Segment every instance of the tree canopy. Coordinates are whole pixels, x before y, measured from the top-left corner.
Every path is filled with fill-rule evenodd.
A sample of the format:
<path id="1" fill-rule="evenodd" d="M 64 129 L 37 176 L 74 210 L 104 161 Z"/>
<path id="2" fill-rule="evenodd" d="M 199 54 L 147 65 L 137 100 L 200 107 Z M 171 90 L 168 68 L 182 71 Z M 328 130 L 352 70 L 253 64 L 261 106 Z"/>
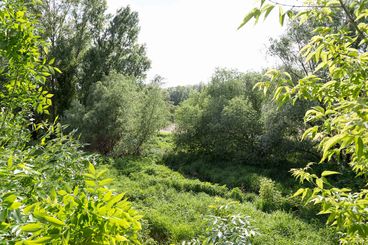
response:
<path id="1" fill-rule="evenodd" d="M 294 102 L 298 100 L 318 101 L 319 105 L 310 108 L 305 115 L 305 122 L 310 126 L 304 133 L 304 137 L 310 137 L 318 143 L 322 156 L 318 163 L 310 163 L 306 168 L 293 170 L 293 175 L 302 182 L 306 181 L 313 184 L 314 188 L 301 188 L 294 195 L 301 195 L 304 200 L 320 205 L 322 214 L 328 214 L 328 222 L 342 232 L 341 243 L 366 243 L 368 234 L 366 201 L 368 192 L 366 188 L 367 178 L 368 131 L 367 126 L 367 71 L 368 62 L 366 49 L 368 40 L 367 30 L 367 1 L 330 1 L 318 0 L 312 2 L 306 1 L 296 14 L 291 10 L 284 11 L 279 2 L 275 4 L 280 6 L 279 14 L 281 25 L 287 16 L 301 24 L 312 19 L 325 25 L 317 25 L 308 43 L 301 50 L 306 62 L 313 61 L 316 65 L 313 70 L 294 83 L 288 73 L 275 70 L 270 70 L 267 74 L 271 81 L 259 83 L 257 86 L 265 89 L 270 88 L 272 83 L 277 83 L 277 88 L 274 92 L 274 99 L 281 104 L 290 100 Z M 262 14 L 267 15 L 276 6 L 265 1 L 260 1 L 260 7 L 254 8 L 244 19 L 242 26 L 254 17 L 257 21 Z M 361 183 L 359 187 L 351 188 L 335 184 L 336 176 L 340 174 L 339 178 L 350 177 L 349 171 L 355 173 L 355 182 Z M 316 171 L 317 164 L 326 164 L 326 169 L 322 172 Z M 334 28 L 333 22 L 338 17 L 342 25 L 338 28 Z"/>

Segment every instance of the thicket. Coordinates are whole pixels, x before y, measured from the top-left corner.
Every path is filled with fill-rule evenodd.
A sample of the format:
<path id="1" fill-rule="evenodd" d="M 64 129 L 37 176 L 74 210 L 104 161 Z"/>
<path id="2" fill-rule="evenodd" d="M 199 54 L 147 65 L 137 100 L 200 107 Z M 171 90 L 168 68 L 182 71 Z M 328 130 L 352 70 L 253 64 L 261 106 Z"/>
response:
<path id="1" fill-rule="evenodd" d="M 64 121 L 73 128 L 77 129 L 77 133 L 81 134 L 82 141 L 88 144 L 85 148 L 105 154 L 109 153 L 118 156 L 132 154 L 137 155 L 141 153 L 145 144 L 162 128 L 165 126 L 168 119 L 168 105 L 166 100 L 166 96 L 159 86 L 158 81 L 153 81 L 149 84 L 139 86 L 134 78 L 130 78 L 118 73 L 114 72 L 92 85 L 88 94 L 86 105 L 81 104 L 78 100 L 74 101 L 70 109 L 65 112 Z"/>
<path id="2" fill-rule="evenodd" d="M 46 57 L 47 45 L 40 37 L 38 26 L 38 18 L 30 10 L 38 3 L 30 1 L 10 0 L 0 3 L 0 52 L 1 62 L 0 77 L 2 84 L 0 88 L 0 176 L 1 180 L 0 191 L 0 243 L 11 244 L 101 244 L 110 243 L 139 244 L 138 233 L 141 229 L 140 217 L 127 200 L 123 198 L 124 194 L 116 194 L 106 187 L 113 179 L 104 179 L 104 172 L 96 171 L 91 159 L 78 150 L 80 145 L 69 135 L 64 134 L 61 126 L 56 123 L 39 122 L 35 120 L 36 116 L 49 113 L 52 95 L 44 88 L 49 75 L 57 70 Z"/>
<path id="3" fill-rule="evenodd" d="M 145 72 L 150 68 L 150 62 L 146 55 L 145 46 L 138 42 L 139 26 L 138 13 L 131 10 L 129 6 L 121 8 L 113 14 L 107 14 L 107 5 L 105 0 L 79 0 L 73 1 L 58 0 L 54 1 L 41 1 L 36 5 L 30 6 L 29 10 L 41 20 L 37 24 L 41 38 L 48 43 L 48 51 L 42 54 L 49 60 L 54 60 L 55 64 L 62 72 L 56 72 L 48 74 L 44 87 L 54 95 L 48 98 L 51 102 L 48 115 L 38 115 L 34 120 L 39 121 L 46 119 L 53 121 L 59 116 L 64 123 L 70 124 L 69 130 L 75 129 L 81 135 L 81 141 L 87 145 L 86 149 L 118 155 L 131 154 L 140 154 L 152 134 L 162 127 L 166 108 L 163 92 L 158 91 L 158 84 L 159 80 L 155 79 L 150 85 L 144 84 Z M 117 87 L 117 83 L 131 91 L 126 92 Z M 131 118 L 124 115 L 124 106 L 129 108 L 127 113 Z"/>
<path id="4" fill-rule="evenodd" d="M 261 73 L 242 73 L 225 69 L 216 71 L 211 80 L 201 91 L 194 92 L 177 108 L 175 117 L 177 128 L 175 132 L 175 141 L 179 151 L 185 151 L 212 157 L 218 160 L 232 160 L 233 164 L 241 162 L 250 165 L 271 165 L 276 166 L 288 161 L 297 162 L 296 159 L 307 159 L 310 152 L 314 153 L 311 142 L 299 140 L 300 133 L 304 127 L 302 116 L 306 108 L 305 104 L 301 103 L 294 107 L 290 105 L 279 111 L 269 96 L 265 96 L 260 92 L 253 90 L 254 85 L 263 79 Z"/>
<path id="5" fill-rule="evenodd" d="M 317 143 L 322 156 L 318 161 L 322 168 L 316 162 L 312 162 L 303 169 L 293 169 L 293 175 L 302 182 L 309 182 L 308 186 L 297 191 L 295 195 L 300 195 L 308 203 L 313 203 L 320 207 L 320 214 L 326 214 L 328 218 L 327 222 L 336 228 L 341 235 L 340 243 L 357 244 L 363 244 L 367 242 L 367 179 L 367 110 L 367 44 L 368 40 L 367 29 L 367 1 L 317 1 L 312 2 L 307 1 L 297 14 L 292 10 L 285 11 L 281 7 L 279 13 L 281 25 L 287 16 L 301 25 L 310 20 L 315 20 L 316 26 L 313 30 L 313 35 L 301 51 L 306 63 L 312 60 L 315 65 L 310 72 L 294 82 L 289 73 L 277 70 L 272 70 L 267 73 L 270 81 L 258 84 L 262 89 L 266 90 L 276 84 L 277 89 L 273 91 L 275 100 L 281 104 L 286 101 L 304 100 L 309 101 L 317 101 L 318 105 L 311 107 L 306 113 L 304 119 L 308 126 L 304 133 L 303 137 L 308 137 Z M 266 17 L 274 9 L 275 5 L 260 1 L 260 7 L 252 10 L 244 19 L 242 26 L 254 17 L 257 21 L 263 13 Z M 342 184 L 336 182 L 337 176 L 347 181 Z"/>

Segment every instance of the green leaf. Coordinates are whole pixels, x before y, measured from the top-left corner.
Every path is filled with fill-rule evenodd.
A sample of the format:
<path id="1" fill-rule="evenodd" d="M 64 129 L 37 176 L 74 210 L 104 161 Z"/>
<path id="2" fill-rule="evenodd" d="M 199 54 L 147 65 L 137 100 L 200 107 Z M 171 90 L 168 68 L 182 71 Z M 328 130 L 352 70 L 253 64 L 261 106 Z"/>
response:
<path id="1" fill-rule="evenodd" d="M 289 18 L 292 19 L 294 16 L 294 12 L 292 10 L 288 10 L 286 13 Z"/>
<path id="2" fill-rule="evenodd" d="M 59 73 L 61 74 L 62 73 L 61 70 L 56 67 L 52 68 Z"/>
<path id="3" fill-rule="evenodd" d="M 99 183 L 100 187 L 101 186 L 107 185 L 113 182 L 113 179 L 111 178 L 106 178 L 108 179 L 101 180 Z"/>
<path id="4" fill-rule="evenodd" d="M 110 191 L 109 191 L 104 195 L 103 200 L 104 201 L 106 202 L 110 200 L 112 196 L 112 192 Z"/>
<path id="5" fill-rule="evenodd" d="M 279 8 L 279 21 L 281 25 L 282 26 L 283 26 L 285 17 L 285 14 L 283 9 L 280 5 Z"/>
<path id="6" fill-rule="evenodd" d="M 9 210 L 14 210 L 19 208 L 22 204 L 23 203 L 19 202 L 16 201 L 14 202 L 10 205 Z"/>
<path id="7" fill-rule="evenodd" d="M 323 171 L 321 175 L 323 177 L 325 177 L 331 175 L 341 174 L 341 173 L 334 171 L 329 171 L 325 170 L 327 171 Z"/>
<path id="8" fill-rule="evenodd" d="M 79 190 L 78 186 L 76 186 L 73 192 L 73 195 L 76 196 L 78 195 L 79 191 Z"/>
<path id="9" fill-rule="evenodd" d="M 355 153 L 357 156 L 359 160 L 363 155 L 363 151 L 364 147 L 363 141 L 361 137 L 356 137 L 355 140 Z"/>
<path id="10" fill-rule="evenodd" d="M 343 139 L 343 138 L 347 136 L 344 134 L 339 134 L 330 138 L 325 142 L 323 144 L 323 156 L 320 162 L 322 162 L 327 158 L 329 154 L 329 150 Z"/>
<path id="11" fill-rule="evenodd" d="M 52 188 L 50 192 L 50 198 L 52 201 L 56 201 L 57 197 L 57 195 L 55 189 Z"/>
<path id="12" fill-rule="evenodd" d="M 248 23 L 251 19 L 257 15 L 258 12 L 259 14 L 260 10 L 258 8 L 254 8 L 244 17 L 242 22 L 238 28 L 239 29 L 241 28 Z"/>
<path id="13" fill-rule="evenodd" d="M 93 175 L 96 175 L 96 171 L 94 165 L 91 163 L 89 163 L 88 168 L 89 172 Z"/>
<path id="14" fill-rule="evenodd" d="M 317 178 L 316 181 L 316 185 L 321 189 L 323 189 L 323 184 L 324 186 L 323 180 L 319 178 Z"/>
<path id="15" fill-rule="evenodd" d="M 123 197 L 125 194 L 126 193 L 122 193 L 120 194 L 119 194 L 114 197 L 107 203 L 107 207 L 110 208 L 116 203 L 120 201 Z"/>
<path id="16" fill-rule="evenodd" d="M 69 184 L 68 183 L 64 183 L 64 188 L 68 193 L 72 193 L 73 191 Z"/>
<path id="17" fill-rule="evenodd" d="M 319 128 L 319 126 L 315 126 L 310 128 L 309 128 L 306 130 L 305 131 L 302 136 L 302 137 L 303 140 L 307 138 L 305 137 L 309 137 L 310 134 L 313 135 L 317 133 Z"/>
<path id="18" fill-rule="evenodd" d="M 293 195 L 293 197 L 299 196 L 300 195 L 304 193 L 305 191 L 305 189 L 303 188 L 301 188 L 297 190 Z"/>
<path id="19" fill-rule="evenodd" d="M 44 214 L 43 218 L 50 223 L 57 226 L 64 226 L 65 224 L 65 223 L 54 217 L 45 215 Z"/>
<path id="20" fill-rule="evenodd" d="M 52 240 L 52 237 L 48 236 L 44 236 L 46 237 L 43 237 L 35 239 L 23 241 L 21 244 L 28 245 L 33 245 L 48 244 L 45 242 L 48 242 Z"/>
<path id="21" fill-rule="evenodd" d="M 3 200 L 3 202 L 8 204 L 11 205 L 16 199 L 16 195 L 12 194 L 8 194 Z"/>
<path id="22" fill-rule="evenodd" d="M 96 182 L 94 181 L 89 180 L 85 180 L 86 185 L 90 187 L 95 187 L 96 186 Z"/>
<path id="23" fill-rule="evenodd" d="M 266 5 L 265 5 L 263 9 L 264 15 L 264 20 L 266 19 L 273 9 L 274 9 L 275 5 L 268 4 Z"/>
<path id="24" fill-rule="evenodd" d="M 35 232 L 41 229 L 42 229 L 42 224 L 40 223 L 31 223 L 33 224 L 28 224 L 21 227 L 20 229 L 25 232 Z"/>
<path id="25" fill-rule="evenodd" d="M 59 190 L 58 193 L 60 196 L 64 196 L 68 194 L 69 193 L 64 190 Z"/>
<path id="26" fill-rule="evenodd" d="M 8 159 L 7 164 L 8 168 L 11 168 L 13 165 L 13 156 L 10 156 Z"/>
<path id="27" fill-rule="evenodd" d="M 116 235 L 116 237 L 115 237 L 117 241 L 122 242 L 130 241 L 127 239 L 127 238 L 121 235 Z"/>
<path id="28" fill-rule="evenodd" d="M 98 172 L 96 177 L 99 178 L 104 175 L 107 171 L 107 169 L 103 169 L 105 170 L 102 170 Z"/>

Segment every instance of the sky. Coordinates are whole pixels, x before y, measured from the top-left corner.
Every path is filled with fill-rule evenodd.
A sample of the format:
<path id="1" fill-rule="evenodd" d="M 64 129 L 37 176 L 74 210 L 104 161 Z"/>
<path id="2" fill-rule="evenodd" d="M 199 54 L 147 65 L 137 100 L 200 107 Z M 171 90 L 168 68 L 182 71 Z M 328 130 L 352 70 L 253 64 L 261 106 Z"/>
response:
<path id="1" fill-rule="evenodd" d="M 276 60 L 266 55 L 266 49 L 270 37 L 275 38 L 282 33 L 282 28 L 279 23 L 276 14 L 269 16 L 266 21 L 261 20 L 257 25 L 250 23 L 238 31 L 237 28 L 248 11 L 257 5 L 254 0 L 107 0 L 109 12 L 114 13 L 118 8 L 130 5 L 133 10 L 138 12 L 141 29 L 138 42 L 146 44 L 147 55 L 152 63 L 148 75 L 149 80 L 157 74 L 165 78 L 164 82 L 166 87 L 191 84 L 197 84 L 201 82 L 208 82 L 213 73 L 217 67 L 223 68 L 236 69 L 243 72 L 250 71 L 259 71 L 275 64 Z"/>

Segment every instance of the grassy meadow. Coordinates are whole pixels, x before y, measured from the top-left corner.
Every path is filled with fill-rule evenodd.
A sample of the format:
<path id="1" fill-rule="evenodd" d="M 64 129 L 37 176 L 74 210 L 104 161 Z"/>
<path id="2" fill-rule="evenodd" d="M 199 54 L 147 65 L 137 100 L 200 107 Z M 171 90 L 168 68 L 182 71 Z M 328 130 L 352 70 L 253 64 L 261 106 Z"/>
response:
<path id="1" fill-rule="evenodd" d="M 125 192 L 127 197 L 132 204 L 143 216 L 143 227 L 142 238 L 143 244 L 180 244 L 184 241 L 188 241 L 195 237 L 202 235 L 208 226 L 205 217 L 212 214 L 211 207 L 225 205 L 230 203 L 230 211 L 235 214 L 239 213 L 250 216 L 250 222 L 257 232 L 252 244 L 336 244 L 336 238 L 333 232 L 325 227 L 320 219 L 313 218 L 315 213 L 309 209 L 311 217 L 303 218 L 297 212 L 306 207 L 296 204 L 296 200 L 290 200 L 283 194 L 278 196 L 279 200 L 274 200 L 270 197 L 262 199 L 259 194 L 259 183 L 266 175 L 258 174 L 255 168 L 247 173 L 247 167 L 240 171 L 235 171 L 234 181 L 228 184 L 223 181 L 216 182 L 216 176 L 210 178 L 213 182 L 199 180 L 200 176 L 192 177 L 184 175 L 164 165 L 163 157 L 171 153 L 172 145 L 170 133 L 161 133 L 151 144 L 151 150 L 147 152 L 145 157 L 131 157 L 111 159 L 109 165 L 103 165 L 99 168 L 108 168 L 110 176 L 116 180 L 113 184 L 113 189 L 119 192 Z M 281 204 L 268 210 L 264 206 L 267 201 L 280 203 Z M 275 184 L 268 191 L 279 193 L 279 189 L 283 186 L 280 182 Z M 247 185 L 248 181 L 240 184 L 236 181 L 249 180 L 252 186 L 243 188 L 235 187 Z M 232 180 L 226 174 L 223 179 Z M 224 172 L 230 173 L 233 169 Z M 271 196 L 275 193 L 266 193 Z"/>

